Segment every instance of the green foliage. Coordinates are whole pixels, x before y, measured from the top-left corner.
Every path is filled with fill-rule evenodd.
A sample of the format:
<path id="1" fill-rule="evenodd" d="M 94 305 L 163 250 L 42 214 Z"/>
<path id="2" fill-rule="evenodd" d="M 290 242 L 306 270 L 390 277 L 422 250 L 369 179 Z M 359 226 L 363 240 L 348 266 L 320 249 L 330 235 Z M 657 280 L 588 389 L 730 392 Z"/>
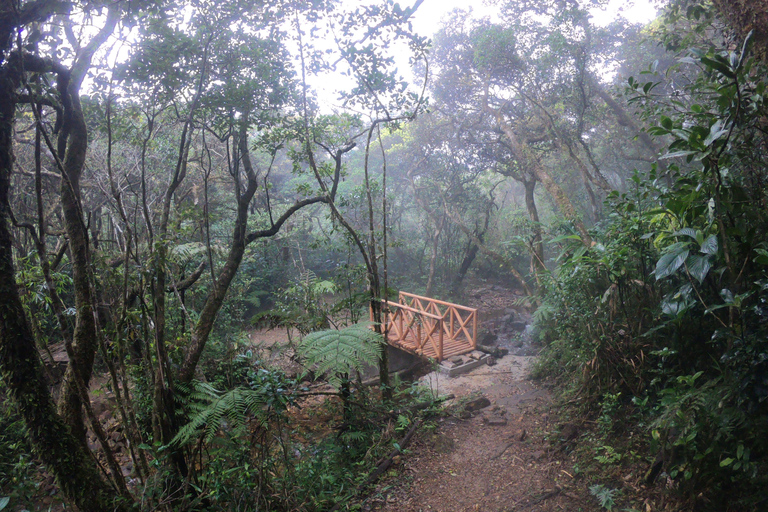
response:
<path id="1" fill-rule="evenodd" d="M 381 355 L 383 348 L 383 339 L 381 335 L 373 331 L 370 323 L 360 323 L 338 330 L 328 330 L 311 333 L 304 338 L 297 347 L 300 355 L 306 359 L 307 367 L 314 368 L 317 375 L 329 374 L 329 382 L 335 386 L 340 386 L 345 376 L 363 370 L 366 366 L 375 365 Z"/>
<path id="2" fill-rule="evenodd" d="M 238 432 L 244 428 L 247 416 L 251 414 L 257 417 L 262 416 L 262 409 L 265 404 L 265 398 L 260 392 L 242 388 L 236 388 L 223 393 L 204 383 L 197 383 L 190 397 L 194 404 L 205 404 L 192 406 L 194 413 L 190 422 L 181 429 L 171 442 L 175 445 L 184 445 L 201 436 L 206 442 L 210 441 L 226 421 L 228 426 Z"/>
<path id="3" fill-rule="evenodd" d="M 10 504 L 15 506 L 31 508 L 35 500 L 40 498 L 37 494 L 39 483 L 37 478 L 39 469 L 35 457 L 33 456 L 26 429 L 12 402 L 5 397 L 0 402 L 0 510 Z M 0 382 L 0 394 L 5 392 L 4 386 Z"/>
<path id="4" fill-rule="evenodd" d="M 191 419 L 188 424 L 182 427 L 172 441 L 172 445 L 182 446 L 200 437 L 206 443 L 210 442 L 219 431 L 226 426 L 233 436 L 242 434 L 250 419 L 254 419 L 264 427 L 273 416 L 282 414 L 288 406 L 295 403 L 295 391 L 297 384 L 294 380 L 288 379 L 281 371 L 259 368 L 250 372 L 248 378 L 248 387 L 236 387 L 228 391 L 223 392 L 206 383 L 196 382 L 190 392 L 185 398 Z"/>
<path id="5" fill-rule="evenodd" d="M 565 260 L 545 285 L 545 312 L 536 317 L 547 345 L 540 371 L 553 373 L 579 397 L 586 410 L 598 414 L 598 462 L 612 465 L 623 457 L 605 441 L 616 435 L 617 418 L 636 421 L 647 430 L 651 454 L 663 454 L 665 471 L 683 493 L 697 502 L 697 509 L 718 510 L 727 503 L 750 507 L 765 500 L 764 471 L 768 464 L 768 361 L 767 292 L 768 264 L 763 249 L 768 230 L 765 187 L 768 153 L 763 134 L 768 106 L 764 100 L 766 70 L 751 57 L 749 37 L 738 44 L 720 48 L 716 37 L 703 48 L 685 48 L 677 64 L 668 71 L 670 80 L 685 73 L 684 94 L 671 99 L 657 88 L 663 81 L 629 80 L 630 99 L 654 125 L 647 132 L 665 142 L 665 155 L 648 175 L 635 174 L 630 192 L 609 195 L 610 219 L 595 232 L 596 245 L 587 250 L 565 248 Z M 613 496 L 603 487 L 590 489 L 604 507 Z M 712 22 L 712 16 L 699 14 L 686 20 L 695 27 Z M 697 39 L 670 38 L 672 46 Z"/>
<path id="6" fill-rule="evenodd" d="M 590 494 L 592 494 L 597 500 L 601 508 L 610 511 L 614 510 L 615 505 L 616 507 L 615 499 L 620 492 L 618 489 L 612 489 L 601 484 L 597 484 L 589 487 Z"/>
<path id="7" fill-rule="evenodd" d="M 303 272 L 278 294 L 274 310 L 267 314 L 277 316 L 279 325 L 296 328 L 300 333 L 305 334 L 320 329 L 327 329 L 331 322 L 331 307 L 326 301 L 327 297 L 335 293 L 338 287 L 333 281 L 320 279 L 313 271 L 309 270 Z"/>

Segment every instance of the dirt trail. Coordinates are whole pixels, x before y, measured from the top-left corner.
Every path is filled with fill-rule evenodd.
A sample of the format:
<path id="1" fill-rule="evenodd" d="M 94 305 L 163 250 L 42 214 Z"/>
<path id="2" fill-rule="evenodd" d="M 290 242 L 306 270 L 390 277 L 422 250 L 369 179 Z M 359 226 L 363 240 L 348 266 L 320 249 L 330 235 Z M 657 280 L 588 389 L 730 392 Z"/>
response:
<path id="1" fill-rule="evenodd" d="M 441 511 L 446 512 L 473 511 L 580 511 L 597 510 L 596 502 L 575 475 L 567 456 L 560 451 L 558 439 L 553 443 L 547 438 L 554 426 L 550 424 L 551 396 L 547 389 L 526 379 L 533 357 L 509 355 L 497 361 L 496 366 L 481 366 L 466 374 L 452 378 L 443 375 L 429 374 L 421 379 L 441 395 L 452 393 L 457 397 L 449 407 L 453 415 L 437 421 L 435 427 L 423 429 L 401 462 L 363 505 L 363 509 L 397 512 Z M 487 406 L 472 413 L 462 409 Z M 478 397 L 488 398 L 489 405 Z"/>

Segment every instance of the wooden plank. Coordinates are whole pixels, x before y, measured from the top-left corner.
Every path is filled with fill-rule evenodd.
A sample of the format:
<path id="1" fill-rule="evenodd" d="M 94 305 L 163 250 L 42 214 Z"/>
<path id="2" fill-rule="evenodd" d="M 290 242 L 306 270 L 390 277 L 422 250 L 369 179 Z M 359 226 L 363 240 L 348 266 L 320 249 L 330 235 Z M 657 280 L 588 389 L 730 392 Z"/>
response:
<path id="1" fill-rule="evenodd" d="M 477 308 L 471 308 L 457 304 L 452 303 L 431 298 L 420 296 L 406 292 L 401 292 L 399 294 L 412 297 L 433 302 L 439 304 L 447 306 L 452 306 L 464 310 L 468 311 L 477 312 Z"/>
<path id="2" fill-rule="evenodd" d="M 476 347 L 477 319 L 476 309 L 466 307 L 401 291 L 398 303 L 383 301 L 386 306 L 390 306 L 391 310 L 385 314 L 383 322 L 387 331 L 387 342 L 391 345 L 411 353 L 441 361 L 445 358 L 470 352 Z M 440 306 L 445 306 L 444 311 Z"/>
<path id="3" fill-rule="evenodd" d="M 381 301 L 384 305 L 396 308 L 402 309 L 409 312 L 414 313 L 438 320 L 442 320 L 442 317 L 407 305 L 403 304 L 394 303 L 387 301 Z"/>

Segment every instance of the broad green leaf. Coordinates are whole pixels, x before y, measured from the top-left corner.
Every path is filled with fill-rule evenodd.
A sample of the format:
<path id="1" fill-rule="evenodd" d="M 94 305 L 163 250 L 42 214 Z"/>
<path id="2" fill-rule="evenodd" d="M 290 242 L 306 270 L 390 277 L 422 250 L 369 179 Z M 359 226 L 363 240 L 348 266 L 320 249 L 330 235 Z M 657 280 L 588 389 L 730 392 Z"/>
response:
<path id="1" fill-rule="evenodd" d="M 731 465 L 734 461 L 734 459 L 729 457 L 730 458 L 723 459 L 720 463 L 720 467 L 725 467 Z"/>
<path id="2" fill-rule="evenodd" d="M 701 283 L 702 283 L 712 266 L 709 257 L 705 255 L 690 255 L 686 262 L 687 268 L 690 275 Z"/>
<path id="3" fill-rule="evenodd" d="M 723 299 L 726 304 L 731 305 L 734 303 L 734 296 L 732 292 L 730 290 L 726 289 L 722 289 L 720 293 L 721 298 Z"/>
<path id="4" fill-rule="evenodd" d="M 658 158 L 662 160 L 675 158 L 680 157 L 686 157 L 691 155 L 695 155 L 699 153 L 699 151 L 687 150 L 679 151 L 666 154 Z"/>
<path id="5" fill-rule="evenodd" d="M 710 146 L 712 143 L 728 133 L 729 131 L 729 127 L 723 125 L 723 120 L 719 120 L 714 123 L 710 129 L 709 133 L 703 142 L 704 146 Z"/>
<path id="6" fill-rule="evenodd" d="M 750 30 L 745 39 L 742 45 L 740 56 L 739 56 L 737 68 L 740 69 L 743 65 L 748 54 L 748 50 L 751 45 L 753 36 L 754 34 L 754 30 Z"/>
<path id="7" fill-rule="evenodd" d="M 734 78 L 735 75 L 731 69 L 725 64 L 712 59 L 706 57 L 702 57 L 701 62 L 707 66 L 719 72 L 728 78 Z"/>
<path id="8" fill-rule="evenodd" d="M 683 264 L 686 260 L 689 254 L 689 250 L 686 249 L 682 250 L 679 249 L 664 255 L 658 260 L 654 273 L 657 280 L 660 280 L 676 272 Z"/>
<path id="9" fill-rule="evenodd" d="M 768 265 L 768 252 L 764 249 L 754 249 L 757 254 L 757 256 L 752 260 L 756 263 L 763 265 Z"/>
<path id="10" fill-rule="evenodd" d="M 675 318 L 679 316 L 687 309 L 687 305 L 683 302 L 679 301 L 666 301 L 662 303 L 662 312 L 666 315 Z"/>
<path id="11" fill-rule="evenodd" d="M 692 228 L 688 227 L 679 230 L 674 233 L 675 236 L 688 236 L 696 241 L 697 237 L 697 231 Z"/>
<path id="12" fill-rule="evenodd" d="M 705 254 L 712 255 L 717 254 L 719 247 L 717 236 L 713 234 L 708 237 L 701 245 L 700 251 Z"/>

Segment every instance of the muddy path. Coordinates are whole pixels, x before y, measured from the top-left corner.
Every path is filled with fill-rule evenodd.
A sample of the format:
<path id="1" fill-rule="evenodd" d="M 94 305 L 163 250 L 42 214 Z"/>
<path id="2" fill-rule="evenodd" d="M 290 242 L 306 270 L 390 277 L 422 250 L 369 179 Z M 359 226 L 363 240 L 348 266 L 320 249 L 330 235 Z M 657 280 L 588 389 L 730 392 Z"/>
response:
<path id="1" fill-rule="evenodd" d="M 580 511 L 598 510 L 597 503 L 578 476 L 559 436 L 571 436 L 551 422 L 553 404 L 551 394 L 546 387 L 527 378 L 534 356 L 506 355 L 493 366 L 481 366 L 463 375 L 451 378 L 434 372 L 422 378 L 423 383 L 440 395 L 453 394 L 457 397 L 448 404 L 449 416 L 437 420 L 423 428 L 407 454 L 363 504 L 363 510 L 402 512 L 440 511 L 445 512 L 476 511 Z"/>

